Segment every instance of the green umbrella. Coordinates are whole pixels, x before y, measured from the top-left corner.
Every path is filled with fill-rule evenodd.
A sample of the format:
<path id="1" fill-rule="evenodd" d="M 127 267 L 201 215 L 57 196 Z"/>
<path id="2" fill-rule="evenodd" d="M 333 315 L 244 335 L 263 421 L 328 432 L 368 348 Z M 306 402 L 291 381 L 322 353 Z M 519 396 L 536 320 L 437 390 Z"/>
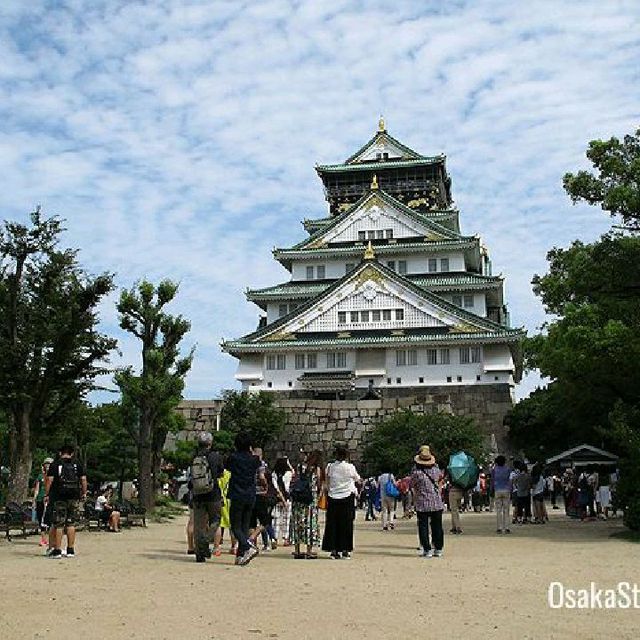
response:
<path id="1" fill-rule="evenodd" d="M 479 476 L 480 470 L 473 457 L 463 451 L 459 451 L 450 456 L 447 470 L 452 483 L 461 489 L 465 490 L 475 486 Z"/>

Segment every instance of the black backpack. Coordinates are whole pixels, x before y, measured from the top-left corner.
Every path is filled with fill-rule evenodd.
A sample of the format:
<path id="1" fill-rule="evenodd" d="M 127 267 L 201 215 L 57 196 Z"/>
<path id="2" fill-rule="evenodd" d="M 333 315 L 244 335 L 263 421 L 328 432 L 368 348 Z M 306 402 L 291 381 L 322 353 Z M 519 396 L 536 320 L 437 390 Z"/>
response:
<path id="1" fill-rule="evenodd" d="M 58 463 L 58 495 L 64 499 L 80 499 L 80 480 L 78 463 L 72 460 L 61 459 Z"/>
<path id="2" fill-rule="evenodd" d="M 305 505 L 310 505 L 313 500 L 313 496 L 311 484 L 311 476 L 309 472 L 303 473 L 301 468 L 300 468 L 295 480 L 290 488 L 290 494 L 292 502 Z"/>

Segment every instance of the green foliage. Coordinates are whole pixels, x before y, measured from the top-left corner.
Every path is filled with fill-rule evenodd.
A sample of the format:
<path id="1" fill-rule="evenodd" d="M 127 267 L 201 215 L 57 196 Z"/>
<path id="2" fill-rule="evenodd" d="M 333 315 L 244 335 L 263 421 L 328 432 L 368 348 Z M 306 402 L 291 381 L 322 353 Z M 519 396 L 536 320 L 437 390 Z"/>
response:
<path id="1" fill-rule="evenodd" d="M 57 218 L 44 219 L 39 209 L 32 213 L 30 226 L 6 220 L 0 232 L 0 363 L 0 408 L 6 412 L 11 426 L 8 445 L 11 470 L 11 499 L 24 500 L 31 468 L 32 437 L 59 419 L 69 406 L 95 387 L 95 376 L 105 372 L 105 360 L 117 342 L 97 332 L 97 308 L 102 299 L 113 289 L 112 275 L 106 273 L 95 277 L 87 275 L 78 265 L 76 251 L 58 248 L 63 223 Z"/>
<path id="2" fill-rule="evenodd" d="M 194 457 L 197 446 L 196 441 L 192 440 L 179 440 L 175 442 L 175 449 L 172 451 L 165 450 L 163 453 L 163 457 L 166 462 L 172 464 L 175 468 L 177 472 L 183 472 L 189 467 Z"/>
<path id="3" fill-rule="evenodd" d="M 180 355 L 180 344 L 190 327 L 190 323 L 181 316 L 172 316 L 165 311 L 165 306 L 172 301 L 177 293 L 178 285 L 166 279 L 156 286 L 144 280 L 130 290 L 122 291 L 117 307 L 119 314 L 121 328 L 137 337 L 141 341 L 142 370 L 137 374 L 131 366 L 120 370 L 115 374 L 115 381 L 122 393 L 123 404 L 127 417 L 125 423 L 138 447 L 140 501 L 147 509 L 153 506 L 160 478 L 160 464 L 167 433 L 177 427 L 174 409 L 182 398 L 185 377 L 192 364 L 194 348 L 185 356 Z"/>
<path id="4" fill-rule="evenodd" d="M 618 214 L 622 219 L 623 223 L 631 229 L 640 230 L 640 128 L 632 135 L 626 135 L 622 142 L 613 136 L 607 141 L 595 140 L 590 142 L 586 155 L 595 168 L 595 174 L 584 171 L 580 171 L 575 174 L 568 173 L 564 176 L 563 185 L 574 202 L 581 201 L 599 205 L 613 216 Z"/>
<path id="5" fill-rule="evenodd" d="M 254 393 L 242 392 L 228 390 L 223 393 L 224 405 L 221 415 L 221 425 L 223 430 L 235 434 L 241 431 L 248 431 L 252 436 L 256 446 L 265 447 L 277 437 L 283 430 L 286 422 L 286 413 L 274 405 L 273 395 L 265 392 Z"/>
<path id="6" fill-rule="evenodd" d="M 379 473 L 390 471 L 397 475 L 402 475 L 409 471 L 413 464 L 413 459 L 419 447 L 424 444 L 429 445 L 441 468 L 445 468 L 452 453 L 463 450 L 473 456 L 479 464 L 483 462 L 487 454 L 484 438 L 471 418 L 442 413 L 419 415 L 407 410 L 395 414 L 375 426 L 367 438 L 364 453 L 364 460 L 374 472 Z"/>
<path id="7" fill-rule="evenodd" d="M 640 531 L 640 466 L 638 462 L 640 458 L 640 405 L 633 407 L 627 407 L 620 401 L 615 407 L 611 415 L 611 423 L 613 432 L 625 452 L 620 464 L 620 478 L 616 488 L 615 500 L 618 507 L 624 509 L 624 522 L 626 526 L 635 531 Z"/>

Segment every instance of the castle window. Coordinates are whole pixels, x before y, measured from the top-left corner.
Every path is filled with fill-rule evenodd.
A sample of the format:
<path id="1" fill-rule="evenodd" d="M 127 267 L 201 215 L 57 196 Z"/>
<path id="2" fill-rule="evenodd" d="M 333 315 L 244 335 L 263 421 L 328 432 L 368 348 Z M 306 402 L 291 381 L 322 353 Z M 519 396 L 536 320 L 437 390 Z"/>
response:
<path id="1" fill-rule="evenodd" d="M 442 258 L 440 262 L 440 270 L 443 272 L 448 272 L 449 270 L 449 259 L 447 258 Z"/>
<path id="2" fill-rule="evenodd" d="M 384 321 L 390 321 L 391 319 L 391 310 L 385 309 L 386 310 L 382 310 L 382 317 Z"/>
<path id="3" fill-rule="evenodd" d="M 469 364 L 470 362 L 470 351 L 469 347 L 462 347 L 459 351 L 460 360 L 460 364 Z"/>
<path id="4" fill-rule="evenodd" d="M 314 267 L 312 266 L 307 266 L 306 269 L 306 279 L 308 280 L 312 280 L 314 277 Z"/>
<path id="5" fill-rule="evenodd" d="M 317 354 L 313 353 L 309 353 L 311 354 L 307 354 L 307 368 L 309 369 L 313 369 L 317 368 Z"/>
<path id="6" fill-rule="evenodd" d="M 367 232 L 367 239 L 369 239 L 370 240 L 375 239 L 375 230 L 370 230 L 368 231 Z"/>
<path id="7" fill-rule="evenodd" d="M 436 365 L 437 363 L 437 350 L 435 349 L 427 349 L 427 364 L 430 365 Z"/>
<path id="8" fill-rule="evenodd" d="M 395 271 L 396 267 L 395 265 L 395 261 L 387 261 L 387 267 L 392 270 Z"/>
<path id="9" fill-rule="evenodd" d="M 480 347 L 472 347 L 471 350 L 471 362 L 474 363 L 480 363 L 481 361 L 481 351 Z"/>
<path id="10" fill-rule="evenodd" d="M 316 274 L 317 279 L 324 279 L 325 277 L 325 266 L 323 265 L 321 265 L 317 267 L 317 276 Z"/>
<path id="11" fill-rule="evenodd" d="M 268 383 L 267 381 L 267 386 L 268 388 L 272 388 L 273 384 L 270 380 Z"/>
<path id="12" fill-rule="evenodd" d="M 398 273 L 402 274 L 406 274 L 407 272 L 407 261 L 405 260 L 400 260 L 398 263 Z"/>
<path id="13" fill-rule="evenodd" d="M 386 229 L 385 232 L 385 236 L 388 240 L 389 239 L 393 238 L 393 229 Z"/>
<path id="14" fill-rule="evenodd" d="M 338 312 L 338 324 L 345 324 L 346 322 L 346 312 Z"/>
<path id="15" fill-rule="evenodd" d="M 481 375 L 476 375 L 476 381 L 479 381 L 477 382 L 481 381 Z"/>
<path id="16" fill-rule="evenodd" d="M 452 381 L 452 377 L 451 376 L 447 376 L 446 381 L 449 383 L 453 382 Z"/>
<path id="17" fill-rule="evenodd" d="M 267 370 L 275 370 L 276 366 L 276 357 L 273 355 L 268 355 L 266 359 L 266 366 Z"/>
<path id="18" fill-rule="evenodd" d="M 462 382 L 463 379 L 462 376 L 457 376 L 457 382 Z"/>
<path id="19" fill-rule="evenodd" d="M 472 295 L 465 295 L 464 298 L 464 307 L 467 308 L 473 308 L 474 306 L 474 296 Z"/>
<path id="20" fill-rule="evenodd" d="M 286 304 L 280 304 L 279 307 L 279 317 L 282 317 L 288 314 L 288 309 Z"/>
<path id="21" fill-rule="evenodd" d="M 350 312 L 350 322 L 355 323 L 357 323 L 359 318 L 359 315 L 357 311 L 354 311 Z"/>
<path id="22" fill-rule="evenodd" d="M 417 364 L 417 350 L 413 349 L 409 349 L 408 351 L 407 349 L 407 364 L 410 366 L 416 366 Z"/>
<path id="23" fill-rule="evenodd" d="M 401 321 L 404 320 L 404 310 L 402 309 L 396 309 L 395 312 L 395 318 L 397 321 Z"/>
<path id="24" fill-rule="evenodd" d="M 364 323 L 365 322 L 369 322 L 369 311 L 361 311 L 360 314 L 360 321 Z"/>
<path id="25" fill-rule="evenodd" d="M 404 350 L 399 350 L 397 351 L 396 352 L 396 366 L 400 367 L 401 366 L 405 366 L 406 364 L 406 351 Z"/>
<path id="26" fill-rule="evenodd" d="M 346 367 L 346 353 L 342 352 L 331 352 L 327 354 L 327 368 L 337 368 Z"/>
<path id="27" fill-rule="evenodd" d="M 419 377 L 419 383 L 422 384 L 424 383 L 424 377 Z"/>
<path id="28" fill-rule="evenodd" d="M 362 240 L 362 241 L 366 240 L 366 232 L 364 231 L 358 231 L 358 240 Z"/>
<path id="29" fill-rule="evenodd" d="M 376 239 L 383 239 L 384 237 L 384 230 L 377 230 L 376 233 Z"/>
<path id="30" fill-rule="evenodd" d="M 305 367 L 305 354 L 296 354 L 295 357 L 295 369 L 304 369 Z"/>
<path id="31" fill-rule="evenodd" d="M 286 355 L 282 354 L 283 355 L 277 355 L 276 358 L 276 367 L 278 370 L 282 370 L 286 369 Z"/>
<path id="32" fill-rule="evenodd" d="M 437 259 L 429 259 L 428 262 L 428 271 L 431 272 L 436 272 L 437 270 Z"/>
<path id="33" fill-rule="evenodd" d="M 379 310 L 373 310 L 372 313 L 372 321 L 375 322 L 379 322 L 381 318 L 381 311 Z"/>
<path id="34" fill-rule="evenodd" d="M 443 349 L 439 349 L 439 358 L 438 363 L 441 364 L 446 364 L 446 365 L 450 364 L 450 350 L 447 348 L 441 348 Z"/>
<path id="35" fill-rule="evenodd" d="M 396 382 L 397 384 L 401 384 L 402 382 L 402 380 L 399 376 L 397 379 L 396 377 Z"/>

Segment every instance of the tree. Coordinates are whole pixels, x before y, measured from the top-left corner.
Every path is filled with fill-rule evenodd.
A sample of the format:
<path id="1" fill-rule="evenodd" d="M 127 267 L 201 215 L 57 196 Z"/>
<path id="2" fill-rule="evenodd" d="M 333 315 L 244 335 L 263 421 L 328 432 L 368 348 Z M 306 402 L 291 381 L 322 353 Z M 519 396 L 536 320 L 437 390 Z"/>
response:
<path id="1" fill-rule="evenodd" d="M 119 314 L 121 328 L 137 337 L 141 341 L 142 367 L 140 375 L 136 375 L 132 367 L 121 369 L 115 374 L 115 381 L 121 391 L 126 426 L 134 439 L 138 450 L 139 496 L 141 505 L 149 509 L 154 506 L 158 487 L 163 446 L 168 432 L 174 423 L 174 409 L 182 398 L 185 377 L 191 367 L 194 351 L 193 347 L 186 356 L 181 357 L 179 347 L 182 340 L 190 328 L 190 323 L 180 315 L 172 316 L 165 311 L 165 307 L 175 298 L 179 285 L 164 279 L 157 287 L 146 281 L 140 282 L 130 290 L 122 291 L 117 307 Z"/>
<path id="2" fill-rule="evenodd" d="M 224 403 L 221 413 L 221 428 L 234 434 L 244 430 L 250 433 L 256 446 L 265 447 L 275 439 L 283 431 L 286 421 L 286 412 L 274 405 L 273 395 L 265 392 L 252 393 L 229 390 L 223 393 Z"/>
<path id="3" fill-rule="evenodd" d="M 478 463 L 483 462 L 487 453 L 484 437 L 471 418 L 442 413 L 420 415 L 407 410 L 394 414 L 389 418 L 377 424 L 367 437 L 364 452 L 364 461 L 377 473 L 389 471 L 397 475 L 402 475 L 409 471 L 413 463 L 413 459 L 421 445 L 428 444 L 441 467 L 446 467 L 450 455 L 457 451 L 463 450 L 474 457 Z"/>
<path id="4" fill-rule="evenodd" d="M 44 428 L 72 403 L 95 387 L 95 377 L 105 372 L 106 358 L 117 342 L 97 332 L 98 317 L 97 308 L 102 298 L 113 289 L 112 275 L 106 273 L 95 277 L 89 276 L 79 268 L 76 250 L 58 248 L 62 228 L 60 219 L 54 217 L 45 219 L 38 208 L 31 216 L 31 225 L 6 221 L 0 231 L 0 366 L 0 408 L 6 412 L 9 424 L 9 463 L 10 471 L 9 500 L 23 501 L 26 497 L 32 464 L 32 435 Z"/>
<path id="5" fill-rule="evenodd" d="M 586 154 L 596 170 L 596 174 L 581 170 L 575 174 L 569 173 L 565 174 L 563 182 L 565 189 L 574 202 L 582 201 L 599 205 L 613 216 L 619 215 L 624 223 L 631 230 L 640 231 L 640 128 L 632 135 L 626 135 L 621 143 L 615 136 L 606 141 L 596 140 L 591 141 Z"/>

